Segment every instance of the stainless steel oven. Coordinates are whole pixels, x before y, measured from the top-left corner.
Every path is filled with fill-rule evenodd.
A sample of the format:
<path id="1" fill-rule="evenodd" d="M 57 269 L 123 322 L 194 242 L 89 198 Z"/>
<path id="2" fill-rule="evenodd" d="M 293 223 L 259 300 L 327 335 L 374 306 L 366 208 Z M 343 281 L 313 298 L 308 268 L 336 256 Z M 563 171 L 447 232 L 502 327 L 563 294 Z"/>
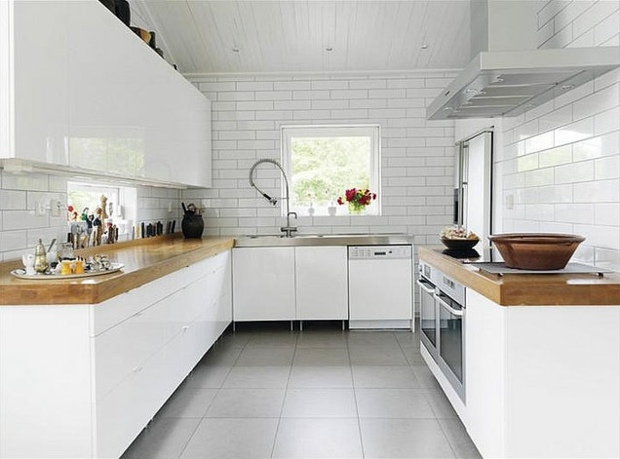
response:
<path id="1" fill-rule="evenodd" d="M 461 399 L 465 402 L 465 322 L 466 318 L 465 295 L 465 287 L 430 265 L 420 261 L 418 283 L 420 290 L 420 306 L 421 342 L 437 364 L 441 372 L 450 383 Z"/>

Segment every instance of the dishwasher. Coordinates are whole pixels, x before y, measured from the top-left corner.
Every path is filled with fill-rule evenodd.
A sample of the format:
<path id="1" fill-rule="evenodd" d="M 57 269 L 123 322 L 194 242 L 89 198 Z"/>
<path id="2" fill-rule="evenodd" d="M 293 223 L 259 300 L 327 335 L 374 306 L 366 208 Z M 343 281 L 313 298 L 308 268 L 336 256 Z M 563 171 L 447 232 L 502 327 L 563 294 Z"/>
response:
<path id="1" fill-rule="evenodd" d="M 412 245 L 361 246 L 348 246 L 348 253 L 349 326 L 350 329 L 407 329 L 414 330 L 413 316 Z"/>

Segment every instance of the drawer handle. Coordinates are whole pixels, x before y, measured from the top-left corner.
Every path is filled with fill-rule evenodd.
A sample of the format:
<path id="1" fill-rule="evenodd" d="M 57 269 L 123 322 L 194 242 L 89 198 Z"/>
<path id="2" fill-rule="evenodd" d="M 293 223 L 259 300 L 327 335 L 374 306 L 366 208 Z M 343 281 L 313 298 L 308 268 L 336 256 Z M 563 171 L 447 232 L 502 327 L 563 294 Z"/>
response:
<path id="1" fill-rule="evenodd" d="M 143 366 L 139 366 L 134 368 L 133 368 L 132 372 L 137 373 L 142 371 L 143 370 Z"/>

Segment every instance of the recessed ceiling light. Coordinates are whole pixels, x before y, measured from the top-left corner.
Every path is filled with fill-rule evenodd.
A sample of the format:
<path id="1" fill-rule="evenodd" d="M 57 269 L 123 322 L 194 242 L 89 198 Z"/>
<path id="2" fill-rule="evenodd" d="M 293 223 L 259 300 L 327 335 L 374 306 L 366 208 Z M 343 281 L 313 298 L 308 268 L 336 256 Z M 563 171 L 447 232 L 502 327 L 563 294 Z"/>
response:
<path id="1" fill-rule="evenodd" d="M 421 49 L 428 49 L 429 45 L 427 43 L 423 43 L 422 45 L 421 43 Z"/>

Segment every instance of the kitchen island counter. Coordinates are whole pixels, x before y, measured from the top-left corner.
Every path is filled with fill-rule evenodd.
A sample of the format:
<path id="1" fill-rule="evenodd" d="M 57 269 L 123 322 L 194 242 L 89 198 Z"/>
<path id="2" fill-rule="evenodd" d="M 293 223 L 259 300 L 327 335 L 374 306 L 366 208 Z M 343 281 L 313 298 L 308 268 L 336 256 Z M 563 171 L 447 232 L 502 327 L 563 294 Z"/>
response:
<path id="1" fill-rule="evenodd" d="M 123 263 L 124 267 L 120 272 L 97 276 L 74 279 L 65 279 L 35 280 L 19 279 L 10 274 L 11 270 L 22 268 L 21 261 L 9 261 L 0 264 L 0 306 L 13 305 L 44 305 L 97 304 L 133 289 L 202 260 L 213 256 L 232 248 L 234 244 L 234 238 L 206 237 L 199 239 L 183 239 L 180 235 L 159 237 L 88 248 L 76 252 L 81 256 L 89 256 L 100 253 L 107 255 L 111 262 Z"/>
<path id="2" fill-rule="evenodd" d="M 419 257 L 455 280 L 474 290 L 495 303 L 502 306 L 583 306 L 594 305 L 615 306 L 620 305 L 620 273 L 606 273 L 602 276 L 595 274 L 527 274 L 499 275 L 486 273 L 471 265 L 463 263 L 459 260 L 443 253 L 444 249 L 439 246 L 419 247 Z"/>

